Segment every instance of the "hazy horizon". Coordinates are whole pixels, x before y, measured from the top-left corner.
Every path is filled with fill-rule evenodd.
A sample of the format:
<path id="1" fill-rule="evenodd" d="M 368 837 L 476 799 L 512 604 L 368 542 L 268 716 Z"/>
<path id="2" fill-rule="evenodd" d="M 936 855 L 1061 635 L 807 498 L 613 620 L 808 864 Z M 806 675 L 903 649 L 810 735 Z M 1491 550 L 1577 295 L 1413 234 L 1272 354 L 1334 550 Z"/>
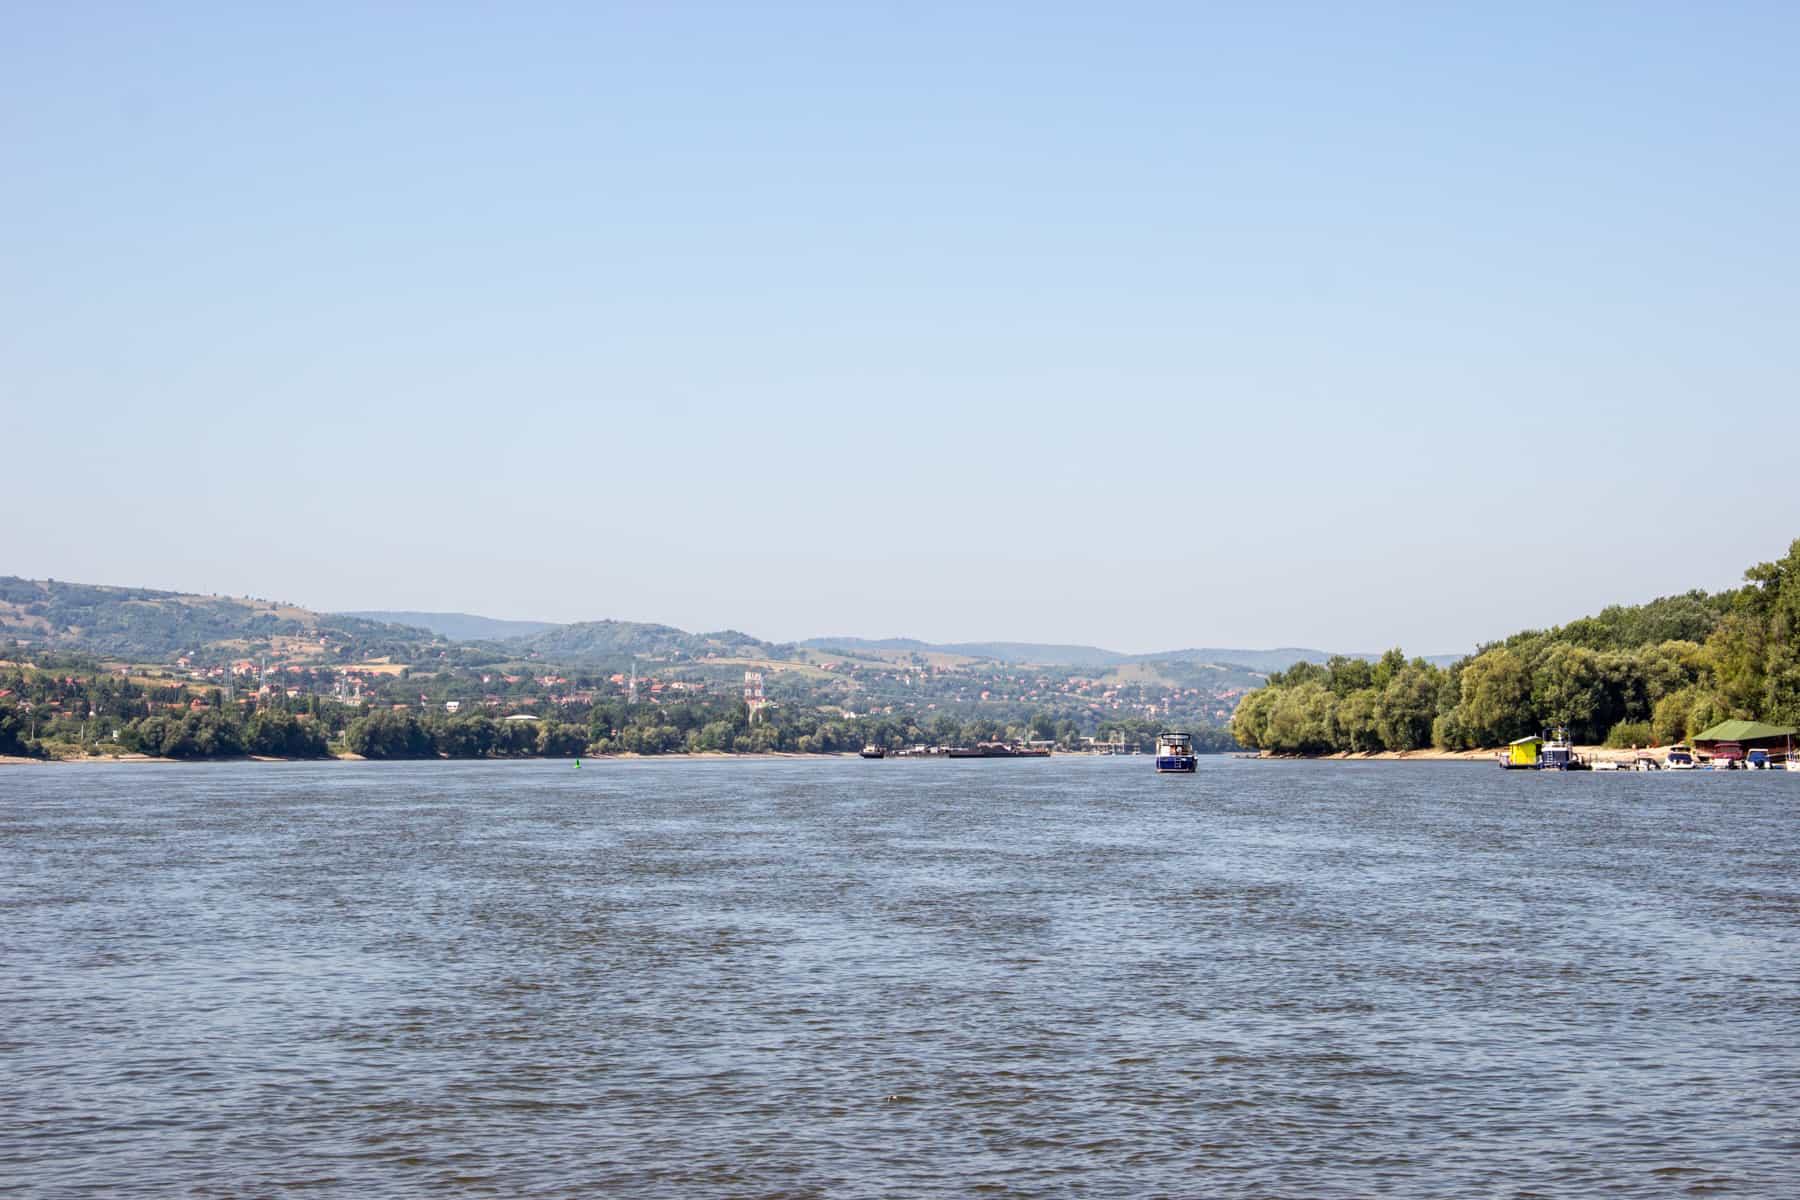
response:
<path id="1" fill-rule="evenodd" d="M 1650 595 L 1611 600 L 1590 609 L 1483 634 L 1464 646 L 1436 646 L 1400 641 L 1382 643 L 1321 641 L 1291 638 L 1272 641 L 1248 641 L 1177 634 L 1161 642 L 1124 645 L 1091 637 L 1025 637 L 1006 632 L 989 635 L 932 637 L 909 631 L 850 631 L 834 628 L 778 636 L 731 620 L 685 623 L 654 615 L 631 615 L 608 611 L 554 618 L 529 612 L 501 612 L 453 604 L 428 609 L 415 605 L 325 604 L 310 602 L 305 596 L 272 593 L 267 590 L 187 587 L 164 582 L 96 578 L 4 569 L 0 573 L 38 579 L 53 578 L 63 582 L 257 598 L 294 604 L 317 612 L 351 614 L 384 612 L 474 616 L 496 620 L 558 624 L 610 620 L 674 626 L 695 634 L 734 629 L 774 644 L 843 638 L 868 640 L 909 639 L 934 644 L 1028 643 L 1052 645 L 1086 646 L 1133 655 L 1205 647 L 1268 650 L 1302 648 L 1338 653 L 1379 653 L 1397 645 L 1411 657 L 1467 653 L 1481 644 L 1527 629 L 1546 628 L 1599 612 L 1609 604 L 1637 604 L 1656 598 Z M 1735 578 L 1706 591 L 1721 590 L 1741 583 Z M 1691 590 L 1684 588 L 1656 594 L 1670 595 Z M 1772 552 L 1766 558 L 1780 557 Z"/>
<path id="2" fill-rule="evenodd" d="M 1441 653 L 1658 595 L 1731 586 L 1800 535 L 1790 433 L 1799 257 L 1794 8 L 1525 5 L 1496 10 L 1116 7 L 445 9 L 19 9 L 0 54 L 8 187 L 0 192 L 0 333 L 13 517 L 0 532 L 0 568 L 33 577 L 285 598 L 315 609 L 457 611 L 520 620 L 629 619 L 788 641 L 819 635 L 1090 644 L 1133 653 L 1200 645 Z"/>

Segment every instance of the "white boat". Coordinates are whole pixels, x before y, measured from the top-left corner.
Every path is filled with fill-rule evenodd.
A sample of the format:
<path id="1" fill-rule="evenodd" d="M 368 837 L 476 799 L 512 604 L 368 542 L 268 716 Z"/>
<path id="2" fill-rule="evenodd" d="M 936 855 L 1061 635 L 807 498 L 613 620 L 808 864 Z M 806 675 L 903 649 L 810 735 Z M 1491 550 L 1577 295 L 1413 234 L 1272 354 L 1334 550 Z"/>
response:
<path id="1" fill-rule="evenodd" d="M 1539 770 L 1590 770 L 1590 765 L 1574 752 L 1566 728 L 1559 727 L 1546 735 L 1538 763 Z"/>
<path id="2" fill-rule="evenodd" d="M 1157 736 L 1155 768 L 1158 773 L 1194 773 L 1197 767 L 1197 760 L 1192 749 L 1191 737 L 1187 733 L 1166 732 Z"/>
<path id="3" fill-rule="evenodd" d="M 1683 744 L 1678 744 L 1671 747 L 1665 758 L 1664 765 L 1665 769 L 1674 770 L 1690 770 L 1697 769 L 1690 748 Z"/>
<path id="4" fill-rule="evenodd" d="M 1614 760 L 1602 760 L 1594 763 L 1592 769 L 1597 772 L 1606 772 L 1625 771 L 1631 769 L 1627 764 Z"/>

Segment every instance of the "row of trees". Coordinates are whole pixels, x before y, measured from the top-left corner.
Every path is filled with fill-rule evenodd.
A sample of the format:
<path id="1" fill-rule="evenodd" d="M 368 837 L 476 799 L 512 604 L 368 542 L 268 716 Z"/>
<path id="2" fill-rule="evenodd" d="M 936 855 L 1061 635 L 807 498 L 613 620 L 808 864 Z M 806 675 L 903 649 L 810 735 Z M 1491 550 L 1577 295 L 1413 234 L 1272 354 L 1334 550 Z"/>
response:
<path id="1" fill-rule="evenodd" d="M 501 721 L 479 714 L 442 718 L 379 710 L 352 721 L 344 733 L 345 748 L 364 757 L 380 759 L 447 757 L 578 756 L 583 754 L 756 753 L 829 753 L 855 750 L 872 743 L 891 750 L 918 744 L 964 745 L 1003 740 L 1047 740 L 1072 749 L 1081 742 L 1074 723 L 1042 713 L 1012 724 L 981 718 L 962 721 L 941 713 L 922 722 L 915 713 L 848 719 L 823 710 L 778 707 L 763 710 L 752 721 L 749 709 L 739 701 L 701 700 L 667 705 L 604 703 L 593 708 L 588 723 Z M 1134 719 L 1115 724 L 1124 744 L 1150 749 L 1157 730 L 1150 723 Z M 1231 744 L 1227 732 L 1203 731 L 1196 740 L 1202 750 L 1222 750 Z M 1102 739 L 1114 732 L 1113 726 L 1102 726 Z"/>
<path id="2" fill-rule="evenodd" d="M 0 754 L 40 753 L 33 731 L 61 745 L 97 752 L 102 745 L 160 757 L 208 758 L 256 755 L 297 758 L 328 757 L 336 745 L 371 759 L 553 756 L 618 753 L 761 752 L 826 753 L 856 750 L 871 742 L 891 750 L 917 744 L 966 745 L 992 741 L 1043 740 L 1071 750 L 1083 744 L 1075 721 L 1042 711 L 1011 719 L 906 712 L 849 718 L 828 709 L 782 706 L 766 709 L 752 722 L 748 708 L 740 701 L 713 699 L 659 705 L 604 702 L 589 710 L 587 722 L 498 720 L 484 713 L 444 715 L 435 712 L 353 708 L 314 697 L 259 706 L 226 704 L 215 688 L 200 695 L 206 706 L 159 711 L 103 676 L 92 680 L 58 679 L 55 692 L 70 708 L 32 721 L 13 704 L 0 699 Z M 1128 717 L 1100 723 L 1098 737 L 1149 750 L 1160 725 L 1149 718 Z M 1194 736 L 1201 751 L 1229 749 L 1235 744 L 1226 731 L 1201 729 Z M 138 717 L 114 715 L 136 699 Z M 30 685 L 40 693 L 47 685 L 39 678 Z"/>
<path id="3" fill-rule="evenodd" d="M 575 757 L 585 753 L 590 739 L 584 725 L 546 721 L 497 721 L 483 714 L 422 719 L 409 713 L 374 711 L 350 723 L 344 734 L 344 746 L 351 752 L 371 759 L 519 757 L 530 756 Z"/>
<path id="4" fill-rule="evenodd" d="M 1496 746 L 1553 726 L 1565 726 L 1577 741 L 1623 745 L 1676 742 L 1731 716 L 1800 724 L 1800 543 L 1798 539 L 1783 559 L 1749 569 L 1744 587 L 1715 595 L 1694 592 L 1637 606 L 1619 606 L 1554 630 L 1523 632 L 1444 669 L 1392 650 L 1376 663 L 1339 657 L 1321 666 L 1304 662 L 1270 677 L 1268 686 L 1246 696 L 1233 717 L 1231 731 L 1244 745 L 1288 754 Z"/>
<path id="5" fill-rule="evenodd" d="M 261 710 L 242 722 L 227 710 L 209 708 L 178 715 L 148 717 L 127 723 L 120 732 L 119 742 L 127 749 L 151 755 L 174 758 L 206 758 L 257 755 L 294 758 L 323 758 L 332 755 L 326 733 L 317 722 L 280 710 Z"/>

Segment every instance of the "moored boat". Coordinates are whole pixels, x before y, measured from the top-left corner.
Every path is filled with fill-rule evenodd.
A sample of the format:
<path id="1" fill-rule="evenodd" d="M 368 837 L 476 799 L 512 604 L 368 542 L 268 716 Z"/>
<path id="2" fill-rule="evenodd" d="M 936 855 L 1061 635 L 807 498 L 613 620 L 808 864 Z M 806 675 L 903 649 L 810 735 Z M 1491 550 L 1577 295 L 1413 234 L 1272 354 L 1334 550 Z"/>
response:
<path id="1" fill-rule="evenodd" d="M 1540 755 L 1545 739 L 1535 736 L 1528 736 L 1514 741 L 1497 753 L 1497 763 L 1502 769 L 1515 770 L 1534 770 L 1540 766 Z"/>
<path id="2" fill-rule="evenodd" d="M 1047 747 L 1036 747 L 1019 743 L 992 742 L 979 744 L 973 747 L 956 747 L 949 750 L 947 756 L 951 758 L 1032 758 L 1049 757 L 1051 752 Z"/>
<path id="3" fill-rule="evenodd" d="M 1170 731 L 1158 735 L 1156 747 L 1155 769 L 1159 773 L 1194 773 L 1197 767 L 1197 757 L 1193 754 L 1191 735 Z"/>
<path id="4" fill-rule="evenodd" d="M 1560 726 L 1546 736 L 1538 762 L 1539 769 L 1569 771 L 1590 770 L 1592 766 L 1574 752 L 1566 730 Z"/>
<path id="5" fill-rule="evenodd" d="M 881 759 L 885 757 L 886 753 L 885 749 L 875 744 L 871 743 L 864 746 L 860 752 L 860 756 L 865 759 Z"/>
<path id="6" fill-rule="evenodd" d="M 1697 768 L 1690 747 L 1684 744 L 1677 744 L 1670 747 L 1664 761 L 1665 769 L 1674 770 L 1692 770 Z"/>

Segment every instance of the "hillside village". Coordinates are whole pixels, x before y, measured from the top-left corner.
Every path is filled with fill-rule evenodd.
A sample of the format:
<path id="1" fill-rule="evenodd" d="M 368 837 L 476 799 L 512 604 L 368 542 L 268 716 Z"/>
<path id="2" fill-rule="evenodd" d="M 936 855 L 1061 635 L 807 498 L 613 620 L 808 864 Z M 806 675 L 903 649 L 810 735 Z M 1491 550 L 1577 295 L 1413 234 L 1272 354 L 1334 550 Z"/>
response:
<path id="1" fill-rule="evenodd" d="M 1238 700 L 1264 677 L 1244 667 L 1186 661 L 1121 661 L 1114 665 L 1022 663 L 930 649 L 771 644 L 734 631 L 696 635 L 666 626 L 607 621 L 541 628 L 503 639 L 455 639 L 422 627 L 315 611 L 261 598 L 205 596 L 10 578 L 0 580 L 0 696 L 33 740 L 91 748 L 124 745 L 133 722 L 211 712 L 245 727 L 256 714 L 280 711 L 317 724 L 326 741 L 340 741 L 357 721 L 375 712 L 434 726 L 480 719 L 588 729 L 594 745 L 633 727 L 679 731 L 653 742 L 686 745 L 697 726 L 742 722 L 727 746 L 809 737 L 818 742 L 1047 735 L 1069 748 L 1129 736 L 1134 744 L 1164 725 L 1221 730 Z"/>

